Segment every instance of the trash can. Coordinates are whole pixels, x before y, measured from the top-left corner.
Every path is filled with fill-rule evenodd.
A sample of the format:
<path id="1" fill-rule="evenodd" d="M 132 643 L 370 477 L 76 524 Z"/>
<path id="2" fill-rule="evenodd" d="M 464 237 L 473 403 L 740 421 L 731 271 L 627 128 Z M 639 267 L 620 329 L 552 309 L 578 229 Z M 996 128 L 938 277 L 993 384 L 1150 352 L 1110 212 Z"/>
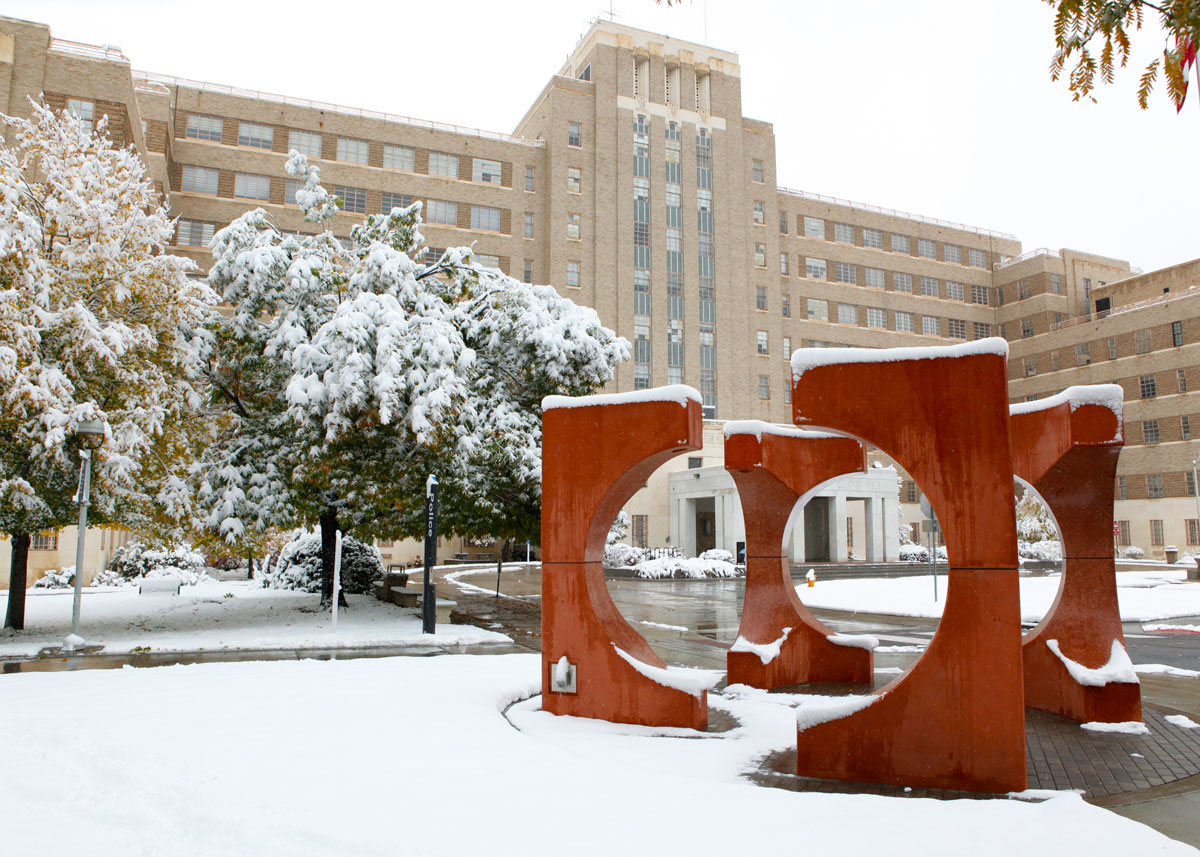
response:
<path id="1" fill-rule="evenodd" d="M 1176 546 L 1172 545 L 1168 545 L 1165 549 L 1166 562 L 1169 564 L 1175 564 L 1178 560 L 1179 556 L 1179 552 Z"/>

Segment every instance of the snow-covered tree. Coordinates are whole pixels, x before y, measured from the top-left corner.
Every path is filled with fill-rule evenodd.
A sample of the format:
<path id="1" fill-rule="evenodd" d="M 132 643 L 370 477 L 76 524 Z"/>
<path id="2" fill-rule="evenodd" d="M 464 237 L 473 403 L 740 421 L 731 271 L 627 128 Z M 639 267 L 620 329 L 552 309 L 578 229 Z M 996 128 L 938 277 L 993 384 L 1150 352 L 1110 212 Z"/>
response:
<path id="1" fill-rule="evenodd" d="M 1049 510 L 1033 490 L 1026 489 L 1016 505 L 1016 521 L 1018 541 L 1030 543 L 1058 539 L 1057 529 Z"/>
<path id="2" fill-rule="evenodd" d="M 364 219 L 345 248 L 327 229 L 316 236 L 284 235 L 261 208 L 243 215 L 213 238 L 214 265 L 208 278 L 234 310 L 229 318 L 214 321 L 210 362 L 213 398 L 224 410 L 224 427 L 197 469 L 209 527 L 233 541 L 248 529 L 298 522 L 320 523 L 325 553 L 325 596 L 330 596 L 334 531 L 338 528 L 360 535 L 387 538 L 421 533 L 426 476 L 435 472 L 441 482 L 442 532 L 537 539 L 540 510 L 540 400 L 550 393 L 585 394 L 612 378 L 614 365 L 628 357 L 628 344 L 601 325 L 595 312 L 564 299 L 549 287 L 526 285 L 474 262 L 470 248 L 450 249 L 431 265 L 423 264 L 420 203 Z M 294 151 L 287 165 L 289 174 L 305 182 L 296 198 L 310 221 L 327 225 L 336 212 L 334 201 L 320 185 L 318 170 Z"/>
<path id="3" fill-rule="evenodd" d="M 79 420 L 101 420 L 105 423 L 106 443 L 93 457 L 92 519 L 136 526 L 188 514 L 189 496 L 177 469 L 196 421 L 188 418 L 200 400 L 192 382 L 197 366 L 198 327 L 213 296 L 207 286 L 186 276 L 193 263 L 166 252 L 175 228 L 135 151 L 114 149 L 106 134 L 106 120 L 98 121 L 94 133 L 82 121 L 31 102 L 32 120 L 1 116 L 8 140 L 0 149 L 0 530 L 12 538 L 12 568 L 6 627 L 23 627 L 28 545 L 32 534 L 72 523 L 78 511 L 73 502 L 80 462 L 73 426 Z"/>

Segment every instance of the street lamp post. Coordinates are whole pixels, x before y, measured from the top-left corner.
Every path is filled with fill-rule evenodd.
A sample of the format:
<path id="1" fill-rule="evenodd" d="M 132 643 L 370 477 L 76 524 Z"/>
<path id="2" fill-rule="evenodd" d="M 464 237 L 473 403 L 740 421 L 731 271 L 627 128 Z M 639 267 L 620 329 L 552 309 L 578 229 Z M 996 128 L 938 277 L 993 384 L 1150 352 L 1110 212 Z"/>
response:
<path id="1" fill-rule="evenodd" d="M 105 438 L 103 421 L 95 420 L 77 421 L 76 428 L 80 443 L 81 472 L 77 499 L 79 510 L 72 618 L 72 638 L 66 648 L 73 649 L 83 641 L 80 635 L 80 613 L 82 589 L 83 565 L 87 523 L 87 514 L 90 492 L 91 458 L 92 452 L 102 446 Z"/>

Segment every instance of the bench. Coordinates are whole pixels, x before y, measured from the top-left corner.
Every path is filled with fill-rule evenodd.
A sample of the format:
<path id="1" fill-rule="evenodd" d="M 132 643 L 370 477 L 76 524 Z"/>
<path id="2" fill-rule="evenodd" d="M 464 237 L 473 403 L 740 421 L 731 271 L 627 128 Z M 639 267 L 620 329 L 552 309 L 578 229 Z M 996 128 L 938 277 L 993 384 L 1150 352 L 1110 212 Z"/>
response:
<path id="1" fill-rule="evenodd" d="M 178 596 L 181 585 L 181 579 L 172 575 L 160 577 L 143 578 L 139 586 L 139 595 L 155 595 Z"/>

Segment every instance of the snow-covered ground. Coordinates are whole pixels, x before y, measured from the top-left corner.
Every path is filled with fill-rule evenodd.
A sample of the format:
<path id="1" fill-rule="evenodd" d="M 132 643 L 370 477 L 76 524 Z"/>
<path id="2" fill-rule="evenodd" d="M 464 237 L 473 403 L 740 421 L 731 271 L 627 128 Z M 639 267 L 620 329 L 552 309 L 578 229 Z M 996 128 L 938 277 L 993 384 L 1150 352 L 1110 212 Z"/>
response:
<path id="1" fill-rule="evenodd" d="M 803 585 L 796 587 L 801 599 L 810 607 L 891 615 L 934 618 L 940 617 L 947 593 L 947 579 L 943 568 L 938 575 L 939 601 L 933 600 L 933 583 L 929 575 L 900 578 L 868 578 L 841 580 L 818 580 L 814 588 Z M 1122 621 L 1141 622 L 1200 615 L 1200 583 L 1186 583 L 1186 571 L 1165 568 L 1161 571 L 1121 572 L 1117 574 L 1118 598 Z M 1022 621 L 1039 622 L 1053 602 L 1060 583 L 1060 576 L 1022 577 L 1020 583 Z"/>
<path id="2" fill-rule="evenodd" d="M 733 732 L 693 737 L 655 736 L 652 730 L 544 714 L 535 698 L 501 714 L 506 704 L 538 692 L 538 656 L 510 655 L 223 664 L 3 676 L 0 719 L 6 726 L 0 813 L 5 853 L 117 857 L 133 854 L 222 855 L 532 855 L 567 849 L 574 855 L 768 854 L 797 848 L 816 854 L 918 853 L 923 857 L 1030 853 L 1109 855 L 1196 855 L 1195 850 L 1066 793 L 1036 805 L 1013 800 L 953 801 L 796 793 L 754 786 L 739 776 L 763 754 L 795 745 L 795 714 L 788 702 L 752 692 L 712 699 L 744 724 Z M 68 715 L 87 700 L 87 728 L 75 729 Z"/>
<path id="3" fill-rule="evenodd" d="M 339 610 L 337 634 L 332 633 L 330 612 L 317 610 L 319 596 L 295 591 L 262 589 L 245 581 L 219 581 L 207 579 L 196 585 L 183 587 L 179 596 L 139 595 L 136 587 L 85 588 L 81 606 L 81 631 L 88 643 L 102 643 L 106 653 L 124 653 L 135 649 L 152 651 L 259 650 L 282 648 L 332 648 L 437 645 L 509 641 L 507 636 L 471 626 L 439 624 L 435 636 L 422 635 L 418 611 L 383 603 L 369 595 L 347 595 L 348 606 Z M 31 590 L 27 593 L 25 630 L 0 632 L 0 657 L 33 656 L 44 647 L 60 645 L 71 628 L 72 590 Z M 6 609 L 6 593 L 0 596 L 0 610 Z"/>

